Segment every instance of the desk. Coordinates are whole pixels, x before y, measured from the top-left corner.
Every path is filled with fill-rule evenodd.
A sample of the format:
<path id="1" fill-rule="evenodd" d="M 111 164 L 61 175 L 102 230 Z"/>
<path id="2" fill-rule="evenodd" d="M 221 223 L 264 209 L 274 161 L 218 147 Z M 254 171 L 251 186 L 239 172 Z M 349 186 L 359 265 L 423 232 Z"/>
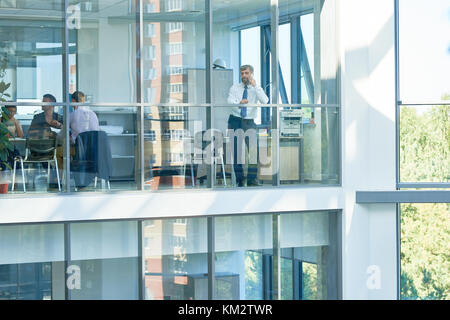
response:
<path id="1" fill-rule="evenodd" d="M 280 174 L 280 182 L 282 183 L 303 182 L 304 161 L 303 156 L 304 155 L 303 148 L 303 137 L 280 137 L 279 141 L 280 145 L 279 149 L 280 151 L 280 162 L 279 166 Z M 262 181 L 271 181 L 273 177 L 272 175 L 276 173 L 272 167 L 272 152 L 276 152 L 272 148 L 272 137 L 269 136 L 267 142 L 267 148 L 260 147 L 260 152 L 266 154 L 269 159 L 271 159 L 270 163 L 265 165 L 260 163 L 258 166 L 258 179 Z"/>

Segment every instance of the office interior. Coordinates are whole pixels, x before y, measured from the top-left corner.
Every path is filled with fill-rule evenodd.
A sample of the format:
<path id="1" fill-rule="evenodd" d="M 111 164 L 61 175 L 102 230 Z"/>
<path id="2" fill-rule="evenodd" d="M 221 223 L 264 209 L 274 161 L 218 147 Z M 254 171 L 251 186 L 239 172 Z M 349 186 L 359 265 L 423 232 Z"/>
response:
<path id="1" fill-rule="evenodd" d="M 109 184 L 99 183 L 78 191 L 70 174 L 65 174 L 71 162 L 67 139 L 62 138 L 63 156 L 61 180 L 63 192 L 153 191 L 170 189 L 237 188 L 233 165 L 228 161 L 227 120 L 234 105 L 227 104 L 228 89 L 240 81 L 239 66 L 246 64 L 254 65 L 254 78 L 270 99 L 266 105 L 257 105 L 256 129 L 258 176 L 261 188 L 300 185 L 330 186 L 340 184 L 339 125 L 340 112 L 334 0 L 279 1 L 275 16 L 269 0 L 222 1 L 180 0 L 19 1 L 0 0 L 1 52 L 8 58 L 4 80 L 10 83 L 11 104 L 17 105 L 19 120 L 26 136 L 33 117 L 41 111 L 41 97 L 48 92 L 56 97 L 55 111 L 65 119 L 77 104 L 70 103 L 70 93 L 83 91 L 87 101 L 80 105 L 96 112 L 101 130 L 107 133 L 111 148 L 113 172 Z M 131 221 L 70 223 L 70 239 L 64 239 L 66 225 L 57 224 L 4 227 L 1 233 L 3 248 L 13 248 L 26 232 L 34 241 L 21 243 L 34 254 L 26 258 L 17 250 L 10 250 L 0 263 L 7 288 L 2 293 L 5 298 L 30 299 L 208 299 L 208 245 L 215 242 L 215 296 L 224 299 L 270 299 L 279 294 L 286 299 L 335 299 L 340 297 L 339 260 L 339 211 L 309 213 L 274 214 L 220 217 L 215 220 L 216 237 L 207 239 L 207 218 L 151 219 L 141 222 Z M 45 167 L 29 166 L 24 176 L 19 168 L 9 189 L 10 193 L 45 193 L 60 192 L 50 187 Z M 67 249 L 72 263 L 79 267 L 84 276 L 79 284 L 73 283 L 75 290 L 66 291 L 64 268 Z M 282 287 L 274 290 L 274 240 L 281 242 Z M 25 152 L 26 139 L 12 139 L 21 153 Z M 212 139 L 219 141 L 216 153 L 208 153 Z M 281 233 L 273 234 L 274 219 L 279 219 Z M 304 232 L 301 236 L 291 227 L 301 225 Z M 44 243 L 52 247 L 43 250 L 33 247 Z M 222 66 L 209 66 L 217 60 Z"/>
<path id="2" fill-rule="evenodd" d="M 335 31 L 331 28 L 334 20 L 333 1 L 279 1 L 277 98 L 272 97 L 273 84 L 271 26 L 271 7 L 269 1 L 211 1 L 212 29 L 210 39 L 206 39 L 206 1 L 179 1 L 143 1 L 141 9 L 138 1 L 69 1 L 66 21 L 63 14 L 64 1 L 2 1 L 3 7 L 11 6 L 10 20 L 6 10 L 1 20 L 4 27 L 2 34 L 3 51 L 9 59 L 5 79 L 11 83 L 11 100 L 18 103 L 18 119 L 23 126 L 25 135 L 34 115 L 40 111 L 39 103 L 43 94 L 52 93 L 60 105 L 54 109 L 63 116 L 66 94 L 79 90 L 86 94 L 86 106 L 97 114 L 101 131 L 107 132 L 111 146 L 113 171 L 109 189 L 91 186 L 84 191 L 135 190 L 158 190 L 178 188 L 222 188 L 237 187 L 227 136 L 227 123 L 231 108 L 227 101 L 229 88 L 240 81 L 239 66 L 246 64 L 254 65 L 254 78 L 270 99 L 267 105 L 257 106 L 258 180 L 261 186 L 304 184 L 335 185 L 339 183 L 339 114 Z M 28 192 L 56 191 L 44 185 L 36 185 L 39 169 L 26 169 L 31 178 L 25 177 Z M 206 150 L 211 144 L 207 129 L 220 136 L 222 144 L 210 159 Z M 209 55 L 212 61 L 223 61 L 225 66 L 211 68 L 211 97 L 207 97 L 207 59 Z M 32 18 L 11 20 L 20 6 L 19 14 L 34 13 Z M 64 61 L 65 36 L 64 20 L 68 28 L 67 62 Z M 74 181 L 63 176 L 60 182 L 75 191 Z M 20 172 L 16 172 L 15 192 L 22 192 Z M 17 140 L 16 144 L 23 154 L 26 142 Z M 207 46 L 212 48 L 207 57 Z M 32 170 L 38 171 L 33 177 Z"/>

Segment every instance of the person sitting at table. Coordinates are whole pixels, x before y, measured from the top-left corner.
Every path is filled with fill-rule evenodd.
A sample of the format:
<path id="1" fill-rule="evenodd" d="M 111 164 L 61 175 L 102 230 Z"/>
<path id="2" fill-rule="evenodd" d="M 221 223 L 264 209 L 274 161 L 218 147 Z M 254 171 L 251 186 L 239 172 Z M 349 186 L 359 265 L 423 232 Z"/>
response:
<path id="1" fill-rule="evenodd" d="M 72 142 L 75 143 L 77 136 L 81 133 L 89 131 L 99 131 L 99 123 L 97 115 L 92 111 L 83 106 L 73 106 L 74 110 L 70 115 L 70 125 Z M 72 102 L 79 103 L 85 103 L 85 96 L 83 92 L 79 91 L 75 91 L 72 95 Z"/>
<path id="2" fill-rule="evenodd" d="M 23 130 L 21 125 L 19 121 L 14 117 L 17 113 L 17 106 L 15 106 L 11 105 L 6 107 L 10 113 L 9 117 L 9 121 L 2 118 L 2 120 L 8 129 L 10 133 L 9 136 L 11 138 L 23 138 Z"/>
<path id="3" fill-rule="evenodd" d="M 44 112 L 38 114 L 33 117 L 28 133 L 29 138 L 39 139 L 52 138 L 56 138 L 56 135 L 52 132 L 51 128 L 61 129 L 63 124 L 63 117 L 60 115 L 54 112 L 55 106 L 50 106 L 46 105 L 41 107 Z M 45 94 L 43 97 L 42 102 L 52 103 L 56 103 L 56 98 L 50 94 Z"/>

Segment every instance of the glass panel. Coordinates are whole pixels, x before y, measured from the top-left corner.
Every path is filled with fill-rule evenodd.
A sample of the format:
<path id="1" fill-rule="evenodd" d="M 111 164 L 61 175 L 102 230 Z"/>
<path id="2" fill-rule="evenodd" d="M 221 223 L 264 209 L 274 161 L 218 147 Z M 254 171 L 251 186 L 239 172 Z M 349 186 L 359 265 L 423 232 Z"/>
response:
<path id="1" fill-rule="evenodd" d="M 248 0 L 232 0 L 230 1 L 212 0 L 213 22 L 212 39 L 213 47 L 212 55 L 214 63 L 212 97 L 213 102 L 221 104 L 226 103 L 239 103 L 242 99 L 242 93 L 243 89 L 235 91 L 230 98 L 230 89 L 235 83 L 238 87 L 241 79 L 240 72 L 240 65 L 250 65 L 254 68 L 252 77 L 256 83 L 250 82 L 251 86 L 249 89 L 248 103 L 255 104 L 258 102 L 254 86 L 264 88 L 265 84 L 262 83 L 262 72 L 260 64 L 261 59 L 260 54 L 260 34 L 259 27 L 263 25 L 270 25 L 270 17 L 271 12 L 269 0 L 262 0 L 258 1 Z M 267 101 L 259 101 L 262 103 L 267 103 Z M 239 95 L 236 91 L 240 91 Z"/>
<path id="2" fill-rule="evenodd" d="M 137 222 L 131 221 L 122 221 L 120 222 L 73 223 L 70 226 L 70 239 L 71 259 L 69 267 L 79 274 L 79 283 L 73 282 L 73 288 L 69 287 L 71 300 L 136 300 L 139 296 L 138 281 L 139 277 L 138 270 L 138 234 Z"/>
<path id="3" fill-rule="evenodd" d="M 300 54 L 301 66 L 301 86 L 300 97 L 299 101 L 303 104 L 310 104 L 314 103 L 314 86 L 313 86 L 315 79 L 315 59 L 319 57 L 314 56 L 314 14 L 312 13 L 310 14 L 302 15 L 300 19 L 301 35 L 303 42 Z M 295 104 L 295 101 L 291 102 Z"/>
<path id="4" fill-rule="evenodd" d="M 241 216 L 215 217 L 215 238 L 216 260 L 215 259 L 216 295 L 216 299 L 249 300 L 255 300 L 272 299 L 271 285 L 272 281 L 271 261 L 273 253 L 272 246 L 272 237 L 266 235 L 272 235 L 272 215 L 254 215 L 250 216 Z"/>
<path id="5" fill-rule="evenodd" d="M 302 292 L 301 290 L 303 300 L 317 300 L 317 290 L 318 284 L 317 282 L 318 268 L 317 264 L 305 262 L 303 261 L 301 262 L 302 270 L 301 268 L 302 276 Z"/>
<path id="6" fill-rule="evenodd" d="M 293 261 L 292 257 L 284 258 L 282 256 L 281 261 L 281 299 L 284 300 L 293 300 Z"/>
<path id="7" fill-rule="evenodd" d="M 442 106 L 400 106 L 400 182 L 450 182 L 450 142 L 448 133 L 450 130 L 450 105 Z"/>
<path id="8" fill-rule="evenodd" d="M 137 107 L 103 107 L 75 106 L 70 114 L 71 118 L 70 124 L 71 136 L 71 185 L 81 191 L 136 190 L 139 179 L 138 156 L 137 117 Z"/>
<path id="9" fill-rule="evenodd" d="M 35 300 L 64 299 L 65 295 L 64 245 L 64 230 L 63 225 L 52 224 L 42 225 L 0 226 L 0 300 Z"/>
<path id="10" fill-rule="evenodd" d="M 400 99 L 406 102 L 432 102 L 439 101 L 446 95 L 450 95 L 450 74 L 446 71 L 450 69 L 450 60 L 449 41 L 448 37 L 440 37 L 441 31 L 450 29 L 450 21 L 449 17 L 450 3 L 446 0 L 427 1 L 419 0 L 399 0 L 399 51 L 400 83 Z"/>
<path id="11" fill-rule="evenodd" d="M 88 1 L 70 0 L 69 5 L 70 14 L 67 22 L 69 30 L 70 66 L 69 70 L 70 94 L 79 89 L 86 94 L 86 101 L 91 103 L 98 102 L 130 103 L 137 101 L 136 70 L 136 43 L 137 39 L 136 28 L 136 22 L 137 16 L 133 1 L 111 0 Z M 142 55 L 147 58 L 148 54 Z"/>
<path id="12" fill-rule="evenodd" d="M 321 299 L 338 299 L 338 259 L 337 214 L 325 212 L 313 212 L 309 213 L 281 214 L 280 240 L 282 260 L 281 263 L 282 267 L 281 274 L 282 283 L 281 285 L 282 299 Z"/>
<path id="13" fill-rule="evenodd" d="M 144 173 L 145 181 L 145 187 L 154 190 L 178 188 L 203 188 L 208 186 L 208 178 L 210 174 L 210 161 L 207 152 L 208 142 L 206 138 L 207 132 L 207 115 L 209 107 L 187 107 L 174 105 L 165 107 L 145 107 L 144 124 L 144 142 L 145 152 L 144 159 L 145 169 Z"/>
<path id="14" fill-rule="evenodd" d="M 38 102 L 42 96 L 47 93 L 54 95 L 59 102 L 63 100 L 62 44 L 63 30 L 63 1 L 54 0 L 52 1 L 0 1 L 0 8 L 2 15 L 0 22 L 0 58 L 1 62 L 0 73 L 0 80 L 10 85 L 8 89 L 0 92 L 0 98 L 13 101 Z"/>
<path id="15" fill-rule="evenodd" d="M 400 208 L 401 216 L 401 251 L 400 255 L 401 263 L 400 299 L 405 300 L 448 300 L 450 296 L 449 285 L 450 287 L 450 262 L 448 258 L 448 244 L 450 240 L 449 233 L 449 223 L 450 204 L 446 203 L 438 204 L 428 204 L 401 204 Z"/>
<path id="16" fill-rule="evenodd" d="M 282 71 L 282 75 L 286 89 L 292 88 L 290 93 L 287 89 L 287 95 L 292 97 L 289 102 L 281 100 L 282 104 L 293 103 L 326 104 L 338 104 L 338 69 L 336 28 L 332 27 L 336 22 L 336 0 L 315 0 L 311 1 L 285 0 L 279 0 L 279 17 L 280 23 L 287 23 L 279 26 L 279 59 Z M 282 90 L 282 85 L 280 76 L 280 90 Z"/>
<path id="17" fill-rule="evenodd" d="M 143 234 L 144 238 L 143 253 L 145 280 L 145 300 L 208 300 L 208 277 L 207 254 L 207 218 L 185 218 L 183 219 L 149 220 L 143 222 Z"/>
<path id="18" fill-rule="evenodd" d="M 280 110 L 280 184 L 339 184 L 339 108 L 284 108 Z"/>
<path id="19" fill-rule="evenodd" d="M 249 114 L 253 114 L 255 118 L 249 119 L 243 119 L 234 115 L 240 112 L 239 107 L 223 106 L 216 106 L 214 110 L 214 123 L 215 129 L 203 137 L 210 142 L 212 136 L 214 141 L 212 154 L 214 155 L 215 166 L 214 171 L 216 175 L 216 187 L 231 187 L 272 186 L 274 182 L 273 178 L 275 174 L 275 166 L 271 165 L 276 162 L 272 150 L 276 150 L 276 130 L 271 129 L 272 123 L 271 107 L 246 107 Z"/>
<path id="20" fill-rule="evenodd" d="M 63 116 L 64 106 L 19 106 L 14 107 L 10 106 L 6 108 L 14 115 L 13 119 L 3 122 L 7 127 L 10 133 L 10 141 L 14 147 L 14 151 L 9 153 L 9 164 L 12 169 L 8 178 L 9 186 L 9 192 L 13 193 L 34 192 L 40 193 L 57 192 L 64 190 L 64 154 L 63 149 L 64 141 L 63 134 L 65 121 Z M 46 103 L 55 103 L 55 97 L 51 95 L 45 95 L 41 100 Z"/>
<path id="21" fill-rule="evenodd" d="M 279 75 L 279 83 L 280 91 L 279 102 L 285 104 L 293 103 L 291 95 L 291 41 L 290 43 L 291 35 L 291 24 L 287 23 L 279 26 L 279 59 L 281 72 Z"/>
<path id="22" fill-rule="evenodd" d="M 254 68 L 254 79 L 261 79 L 261 46 L 260 42 L 261 32 L 261 27 L 252 27 L 240 31 L 240 59 L 242 65 L 251 64 Z M 213 73 L 219 73 L 221 69 L 215 66 Z M 219 100 L 215 102 L 220 102 Z"/>
<path id="23" fill-rule="evenodd" d="M 204 7 L 205 1 L 191 0 L 144 0 L 144 44 L 141 62 L 144 70 L 144 81 L 143 86 L 145 103 L 205 103 L 205 11 Z"/>

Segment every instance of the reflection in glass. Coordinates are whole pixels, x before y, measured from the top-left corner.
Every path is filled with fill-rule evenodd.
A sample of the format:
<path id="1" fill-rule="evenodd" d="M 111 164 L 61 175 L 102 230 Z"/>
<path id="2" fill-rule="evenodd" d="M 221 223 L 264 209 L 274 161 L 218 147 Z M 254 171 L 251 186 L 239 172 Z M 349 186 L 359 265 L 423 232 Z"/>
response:
<path id="1" fill-rule="evenodd" d="M 145 299 L 150 300 L 204 300 L 208 299 L 207 242 L 206 218 L 187 218 L 183 219 L 149 220 L 144 222 L 143 227 L 144 242 L 143 247 L 143 253 L 145 280 Z"/>
<path id="2" fill-rule="evenodd" d="M 450 262 L 448 258 L 448 244 L 450 240 L 449 233 L 449 223 L 450 203 L 406 203 L 400 205 L 401 221 L 401 225 L 400 282 L 400 299 L 405 300 L 448 300 L 450 297 L 449 284 L 450 286 Z"/>
<path id="3" fill-rule="evenodd" d="M 100 300 L 104 299 L 125 300 L 134 300 L 139 298 L 138 279 L 138 246 L 137 223 L 133 221 L 122 221 L 119 222 L 71 223 L 70 228 L 71 262 L 70 262 L 71 270 L 78 270 L 80 277 L 78 286 L 75 282 L 69 289 L 70 300 Z"/>
<path id="4" fill-rule="evenodd" d="M 0 226 L 0 300 L 37 300 L 64 299 L 65 295 L 64 291 L 65 285 L 64 258 L 64 237 L 62 225 L 30 225 L 28 226 Z"/>
<path id="5" fill-rule="evenodd" d="M 286 108 L 280 109 L 280 184 L 338 184 L 339 182 L 339 109 L 331 107 L 327 108 Z"/>
<path id="6" fill-rule="evenodd" d="M 209 108 L 203 107 L 186 107 L 173 105 L 166 107 L 145 107 L 144 120 L 144 147 L 145 153 L 144 157 L 145 169 L 144 174 L 146 187 L 153 190 L 173 188 L 206 188 L 208 184 L 210 158 L 207 152 L 210 141 L 207 129 L 207 113 Z"/>
<path id="7" fill-rule="evenodd" d="M 21 9 L 19 10 L 6 10 L 2 13 L 0 33 L 0 59 L 5 67 L 5 74 L 2 80 L 11 86 L 6 91 L 6 99 L 13 101 L 38 102 L 44 94 L 49 93 L 53 94 L 59 102 L 63 100 L 62 52 L 63 44 L 63 0 L 56 1 L 0 1 L 0 8 L 9 9 Z"/>
<path id="8" fill-rule="evenodd" d="M 280 234 L 281 254 L 282 258 L 281 263 L 281 291 L 282 299 L 320 299 L 338 299 L 338 260 L 337 215 L 334 213 L 322 212 L 313 212 L 309 213 L 285 214 L 281 215 L 281 229 Z"/>
<path id="9" fill-rule="evenodd" d="M 136 43 L 137 39 L 136 28 L 136 10 L 130 1 L 112 0 L 105 0 L 82 2 L 75 0 L 70 0 L 69 5 L 71 17 L 68 21 L 69 32 L 70 64 L 69 73 L 70 93 L 81 89 L 86 95 L 86 102 L 98 102 L 131 103 L 137 101 L 136 75 Z"/>
<path id="10" fill-rule="evenodd" d="M 204 1 L 185 0 L 175 1 L 144 0 L 144 24 L 143 53 L 141 62 L 144 71 L 143 89 L 144 93 L 143 102 L 156 104 L 163 103 L 205 103 L 205 26 Z"/>
<path id="11" fill-rule="evenodd" d="M 75 111 L 70 113 L 71 119 L 71 155 L 72 159 L 71 166 L 71 184 L 80 191 L 113 190 L 136 190 L 140 172 L 137 168 L 137 160 L 138 155 L 136 118 L 138 109 L 134 107 L 94 107 L 84 106 L 80 107 L 74 106 Z M 83 113 L 79 113 L 81 107 Z"/>
<path id="12" fill-rule="evenodd" d="M 63 115 L 63 106 L 39 106 L 37 102 L 37 106 L 17 106 L 14 116 L 14 120 L 17 124 L 11 132 L 10 142 L 14 145 L 15 162 L 12 158 L 10 165 L 12 169 L 13 167 L 11 181 L 11 192 L 36 192 L 40 193 L 51 192 L 58 192 L 62 190 L 64 185 L 63 172 L 64 168 L 63 137 L 63 127 L 65 123 Z M 41 100 L 46 103 L 56 103 L 56 98 L 50 94 L 45 94 Z M 20 128 L 22 135 L 18 135 L 18 128 Z"/>
<path id="13" fill-rule="evenodd" d="M 292 103 L 297 104 L 301 103 L 316 104 L 338 104 L 338 68 L 336 33 L 335 28 L 322 27 L 326 25 L 331 26 L 335 25 L 336 0 L 317 1 L 279 0 L 280 21 L 279 34 L 279 88 L 281 103 L 286 104 Z"/>
<path id="14" fill-rule="evenodd" d="M 448 136 L 450 129 L 450 120 L 449 115 L 450 109 L 450 105 L 436 105 L 432 106 L 400 106 L 400 182 L 437 182 L 446 183 L 450 182 L 450 142 Z"/>
<path id="15" fill-rule="evenodd" d="M 253 215 L 247 216 L 219 217 L 215 218 L 215 232 L 216 236 L 215 240 L 216 258 L 215 262 L 216 294 L 216 299 L 251 300 L 271 299 L 271 282 L 270 278 L 271 272 L 272 240 L 272 227 L 271 215 Z"/>
<path id="16" fill-rule="evenodd" d="M 216 66 L 215 70 L 223 70 L 222 75 L 213 76 L 212 89 L 213 95 L 212 100 L 216 103 L 227 103 L 228 91 L 232 84 L 240 82 L 240 74 L 239 67 L 242 65 L 252 65 L 255 69 L 255 79 L 260 86 L 266 89 L 262 78 L 266 76 L 266 69 L 261 69 L 260 63 L 269 61 L 265 53 L 260 51 L 260 26 L 270 26 L 270 18 L 271 12 L 269 0 L 251 1 L 253 0 L 235 1 L 230 1 L 226 2 L 218 0 L 212 0 L 213 25 L 212 36 L 213 50 L 212 55 L 213 61 L 219 59 L 223 60 L 225 64 L 222 68 Z M 263 58 L 259 55 L 263 53 Z"/>
<path id="17" fill-rule="evenodd" d="M 214 125 L 215 129 L 206 138 L 213 137 L 216 172 L 216 187 L 238 187 L 269 186 L 273 185 L 273 178 L 276 172 L 272 150 L 276 150 L 276 138 L 277 130 L 272 129 L 271 125 L 272 119 L 272 110 L 268 107 L 253 107 L 255 118 L 243 121 L 235 115 L 239 108 L 228 106 L 216 106 L 214 110 Z"/>

